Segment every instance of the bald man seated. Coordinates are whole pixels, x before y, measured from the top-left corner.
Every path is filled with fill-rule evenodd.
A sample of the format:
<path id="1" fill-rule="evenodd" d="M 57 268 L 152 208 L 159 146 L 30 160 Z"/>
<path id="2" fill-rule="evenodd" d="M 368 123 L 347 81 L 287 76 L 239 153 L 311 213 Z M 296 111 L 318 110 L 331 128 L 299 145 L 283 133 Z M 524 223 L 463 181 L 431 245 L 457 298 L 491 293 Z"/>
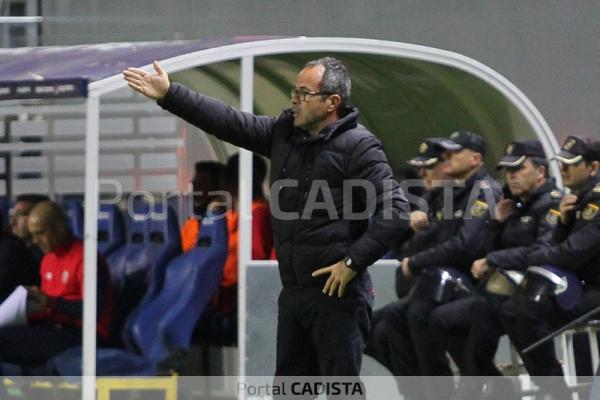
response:
<path id="1" fill-rule="evenodd" d="M 83 242 L 75 238 L 69 230 L 65 212 L 60 206 L 50 200 L 38 203 L 31 211 L 27 223 L 33 241 L 44 253 L 40 268 L 41 286 L 27 286 L 27 326 L 9 326 L 0 328 L 0 362 L 20 365 L 24 367 L 35 367 L 43 364 L 55 355 L 71 347 L 81 345 L 81 332 L 83 308 L 83 294 L 84 257 Z M 108 339 L 109 325 L 112 306 L 109 271 L 103 259 L 98 257 L 98 314 L 97 327 L 98 339 L 100 343 Z"/>

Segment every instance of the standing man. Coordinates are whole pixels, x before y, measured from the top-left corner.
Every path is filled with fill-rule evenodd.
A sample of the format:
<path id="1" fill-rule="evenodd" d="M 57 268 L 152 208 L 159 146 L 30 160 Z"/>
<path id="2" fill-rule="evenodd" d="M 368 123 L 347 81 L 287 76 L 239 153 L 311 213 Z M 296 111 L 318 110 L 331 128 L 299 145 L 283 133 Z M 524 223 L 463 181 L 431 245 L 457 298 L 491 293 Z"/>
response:
<path id="1" fill-rule="evenodd" d="M 572 272 L 584 282 L 582 300 L 572 309 L 563 309 L 552 299 L 548 301 L 534 301 L 523 296 L 517 296 L 504 303 L 501 310 L 501 321 L 515 347 L 520 351 L 547 335 L 557 328 L 600 305 L 600 156 L 600 142 L 588 140 L 580 137 L 572 136 L 566 139 L 560 152 L 556 157 L 561 163 L 561 175 L 565 186 L 571 189 L 571 193 L 564 196 L 560 203 L 560 218 L 554 234 L 552 246 L 540 248 L 528 254 L 527 264 L 534 266 L 550 265 Z M 544 393 L 538 397 L 546 399 L 565 399 L 568 392 L 563 377 L 563 370 L 555 355 L 553 341 L 549 341 L 526 354 L 520 353 L 526 368 Z M 542 381 L 545 376 L 561 377 L 550 381 Z"/>
<path id="2" fill-rule="evenodd" d="M 158 100 L 160 106 L 221 139 L 271 158 L 271 207 L 275 246 L 283 289 L 279 295 L 276 376 L 357 376 L 361 370 L 362 352 L 368 335 L 372 305 L 372 286 L 366 268 L 383 255 L 408 228 L 408 204 L 395 181 L 379 140 L 358 122 L 358 110 L 349 106 L 351 83 L 345 65 L 335 58 L 326 57 L 307 63 L 297 76 L 295 86 L 291 91 L 292 106 L 277 117 L 259 116 L 241 112 L 214 99 L 192 91 L 176 83 L 170 83 L 166 72 L 155 62 L 156 75 L 133 67 L 123 72 L 129 86 L 150 98 Z M 362 187 L 356 188 L 348 184 L 360 180 Z"/>

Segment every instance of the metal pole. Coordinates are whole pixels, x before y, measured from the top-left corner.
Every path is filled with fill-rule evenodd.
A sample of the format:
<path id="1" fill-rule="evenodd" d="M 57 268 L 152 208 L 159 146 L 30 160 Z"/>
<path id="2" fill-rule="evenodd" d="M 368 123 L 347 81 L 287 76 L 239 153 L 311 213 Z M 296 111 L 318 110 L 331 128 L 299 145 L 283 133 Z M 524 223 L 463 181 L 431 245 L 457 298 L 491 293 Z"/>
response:
<path id="1" fill-rule="evenodd" d="M 586 321 L 596 314 L 600 313 L 600 306 L 599 306 L 572 321 L 560 328 L 556 330 L 539 340 L 529 346 L 522 351 L 523 355 L 533 350 L 539 346 L 552 339 L 567 330 L 577 325 Z"/>
<path id="2" fill-rule="evenodd" d="M 241 378 L 245 377 L 246 348 L 246 268 L 252 257 L 252 225 L 252 153 L 247 150 L 241 149 L 239 167 L 239 246 L 238 273 L 238 340 L 239 362 L 239 374 Z M 254 57 L 249 56 L 241 58 L 241 69 L 240 100 L 241 110 L 247 112 L 253 112 L 254 78 Z M 238 399 L 243 400 L 246 396 L 239 390 Z"/>
<path id="3" fill-rule="evenodd" d="M 83 326 L 83 344 L 82 377 L 83 381 L 82 394 L 82 400 L 95 400 L 96 350 L 96 342 L 97 270 L 97 231 L 98 197 L 99 123 L 99 110 L 100 102 L 98 97 L 92 96 L 87 99 L 86 132 L 86 159 L 85 178 L 85 197 L 84 201 L 85 209 L 84 252 L 84 281 Z"/>

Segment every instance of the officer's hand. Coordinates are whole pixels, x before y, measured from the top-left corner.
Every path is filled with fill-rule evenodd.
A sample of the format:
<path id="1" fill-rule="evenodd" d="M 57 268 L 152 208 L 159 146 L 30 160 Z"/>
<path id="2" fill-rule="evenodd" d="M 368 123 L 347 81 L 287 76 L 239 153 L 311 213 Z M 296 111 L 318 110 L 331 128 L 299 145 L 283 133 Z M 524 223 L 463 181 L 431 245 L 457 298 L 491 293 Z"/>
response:
<path id="1" fill-rule="evenodd" d="M 312 273 L 312 277 L 317 277 L 322 275 L 329 274 L 329 277 L 323 289 L 323 293 L 332 296 L 337 292 L 338 297 L 342 297 L 347 285 L 358 273 L 345 265 L 344 259 L 334 264 L 317 270 Z"/>
<path id="2" fill-rule="evenodd" d="M 495 214 L 496 218 L 499 222 L 504 223 L 514 212 L 516 208 L 514 200 L 509 199 L 505 198 L 496 203 L 495 209 Z"/>
<path id="3" fill-rule="evenodd" d="M 128 83 L 129 87 L 137 91 L 145 96 L 154 100 L 160 100 L 165 96 L 170 86 L 168 75 L 161 67 L 156 60 L 153 64 L 156 74 L 151 74 L 141 69 L 135 68 L 129 68 L 123 71 L 124 78 Z"/>
<path id="4" fill-rule="evenodd" d="M 410 213 L 410 225 L 414 232 L 420 231 L 428 227 L 429 223 L 428 216 L 424 211 L 417 210 Z"/>
<path id="5" fill-rule="evenodd" d="M 562 225 L 567 225 L 571 222 L 578 198 L 575 194 L 566 194 L 561 200 L 559 206 L 560 214 L 561 212 L 560 219 Z"/>
<path id="6" fill-rule="evenodd" d="M 490 267 L 487 262 L 486 258 L 480 258 L 482 259 L 475 260 L 472 265 L 471 270 L 472 275 L 477 279 L 481 279 L 487 275 L 490 271 Z"/>
<path id="7" fill-rule="evenodd" d="M 412 274 L 409 268 L 409 259 L 410 258 L 406 257 L 402 260 L 402 264 L 401 266 L 404 277 L 408 280 L 412 279 Z"/>

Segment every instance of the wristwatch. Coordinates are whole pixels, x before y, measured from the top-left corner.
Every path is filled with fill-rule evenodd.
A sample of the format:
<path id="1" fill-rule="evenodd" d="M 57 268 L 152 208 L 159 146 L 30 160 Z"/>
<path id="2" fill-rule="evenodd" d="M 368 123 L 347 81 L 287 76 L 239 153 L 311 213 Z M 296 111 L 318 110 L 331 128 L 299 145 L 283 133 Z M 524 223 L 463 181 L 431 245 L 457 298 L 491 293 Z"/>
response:
<path id="1" fill-rule="evenodd" d="M 353 270 L 356 270 L 354 269 L 353 260 L 351 259 L 352 258 L 348 256 L 344 258 L 344 263 L 346 266 L 347 267 Z"/>

